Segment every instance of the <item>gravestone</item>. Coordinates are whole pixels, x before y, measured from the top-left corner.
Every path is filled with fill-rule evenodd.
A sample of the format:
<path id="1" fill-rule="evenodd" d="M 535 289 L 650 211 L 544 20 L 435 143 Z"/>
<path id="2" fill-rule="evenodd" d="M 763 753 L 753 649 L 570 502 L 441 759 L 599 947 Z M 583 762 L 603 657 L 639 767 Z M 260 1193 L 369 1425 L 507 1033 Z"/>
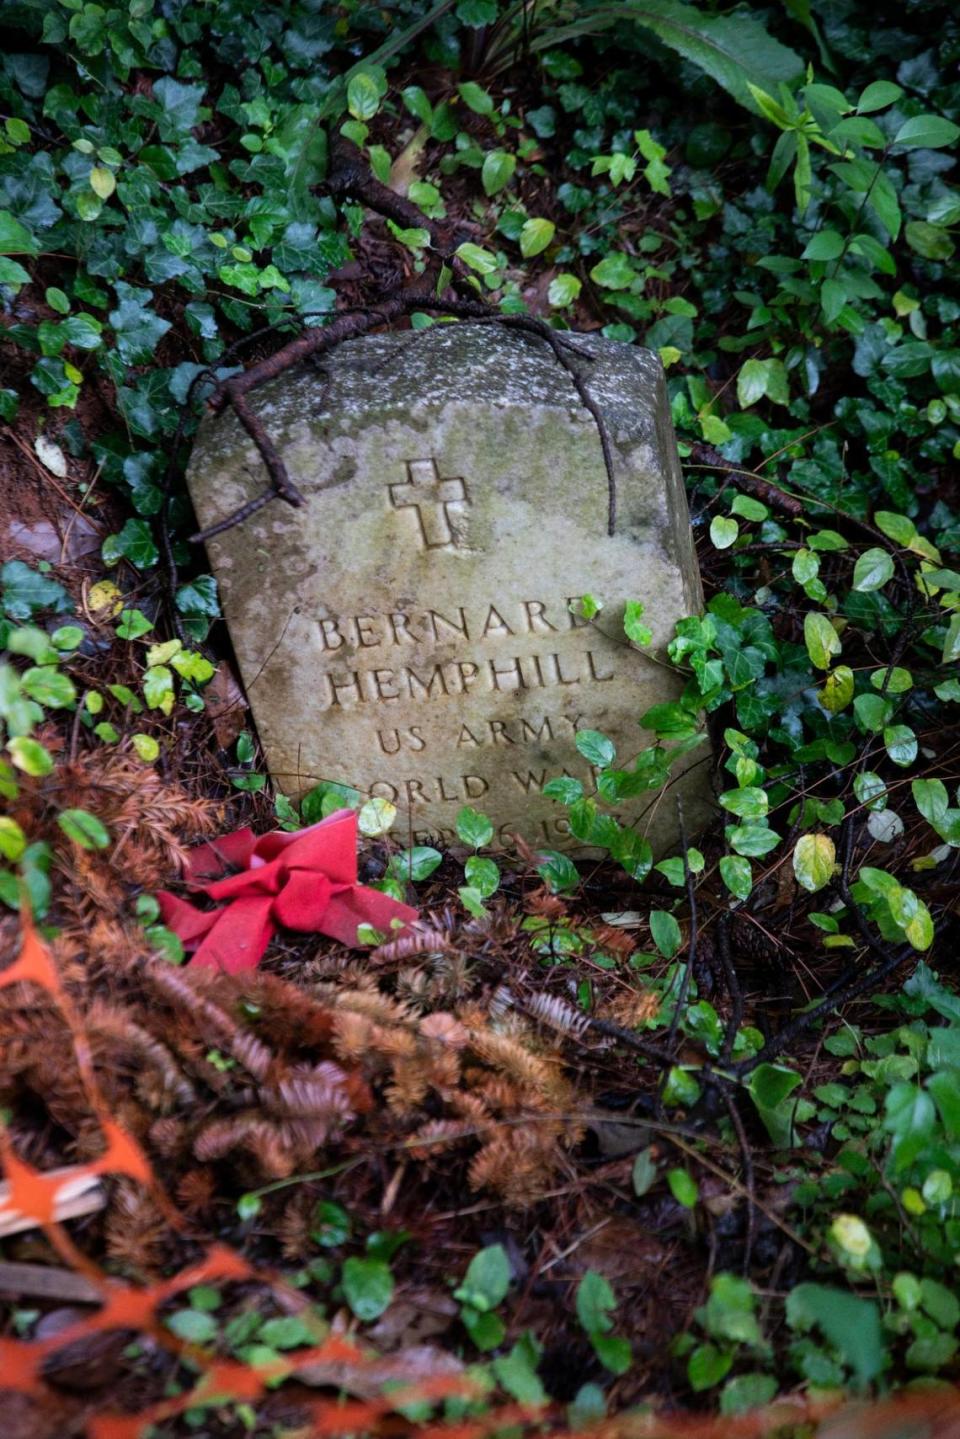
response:
<path id="1" fill-rule="evenodd" d="M 275 501 L 208 544 L 226 618 L 271 775 L 293 797 L 327 779 L 394 801 L 402 814 L 394 833 L 419 843 L 452 841 L 457 810 L 468 803 L 493 819 L 501 845 L 518 832 L 534 845 L 576 851 L 562 808 L 540 792 L 546 780 L 568 772 L 593 789 L 593 775 L 573 743 L 578 729 L 599 730 L 614 740 L 621 765 L 651 741 L 636 722 L 651 705 L 679 697 L 682 678 L 625 642 L 622 621 L 627 600 L 642 600 L 656 658 L 662 660 L 676 620 L 701 606 L 700 584 L 662 367 L 654 354 L 590 335 L 572 338 L 591 398 L 600 407 L 613 451 L 616 499 L 615 533 L 608 534 L 609 488 L 597 424 L 549 346 L 539 337 L 495 325 L 440 324 L 425 330 L 346 342 L 318 366 L 283 376 L 253 393 L 250 401 L 307 501 L 300 510 Z M 203 425 L 190 463 L 189 484 L 200 524 L 207 529 L 264 488 L 267 473 L 246 433 L 230 412 Z M 709 747 L 694 749 L 670 793 L 647 792 L 621 809 L 661 851 L 679 834 L 675 793 L 682 793 L 687 831 L 693 835 L 709 808 Z M 596 620 L 585 624 L 576 601 L 587 593 L 604 601 Z"/>

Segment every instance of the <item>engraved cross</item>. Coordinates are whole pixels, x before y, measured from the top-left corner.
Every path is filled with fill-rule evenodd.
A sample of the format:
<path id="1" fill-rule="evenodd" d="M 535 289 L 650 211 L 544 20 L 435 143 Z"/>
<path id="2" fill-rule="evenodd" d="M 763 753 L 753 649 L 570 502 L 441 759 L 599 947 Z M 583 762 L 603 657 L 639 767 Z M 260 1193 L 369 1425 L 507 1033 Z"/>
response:
<path id="1" fill-rule="evenodd" d="M 407 482 L 388 484 L 390 499 L 394 508 L 414 508 L 424 548 L 431 550 L 459 547 L 462 541 L 462 525 L 458 524 L 458 508 L 469 503 L 465 483 L 462 477 L 441 478 L 436 459 L 406 461 Z"/>

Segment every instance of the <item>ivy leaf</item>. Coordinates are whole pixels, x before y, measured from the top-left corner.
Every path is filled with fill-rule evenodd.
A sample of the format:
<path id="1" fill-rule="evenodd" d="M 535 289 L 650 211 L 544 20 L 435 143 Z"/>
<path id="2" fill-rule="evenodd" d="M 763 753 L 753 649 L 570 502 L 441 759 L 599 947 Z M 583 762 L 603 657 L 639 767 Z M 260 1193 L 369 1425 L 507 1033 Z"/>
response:
<path id="1" fill-rule="evenodd" d="M 628 601 L 625 606 L 624 623 L 624 631 L 631 642 L 639 646 L 649 645 L 652 641 L 652 632 L 649 627 L 642 623 L 642 616 L 644 612 L 644 605 L 638 601 Z"/>
<path id="2" fill-rule="evenodd" d="M 73 605 L 64 587 L 56 581 L 32 569 L 21 560 L 9 560 L 0 569 L 0 606 L 11 619 L 28 619 L 38 610 L 49 609 L 58 614 L 72 611 Z"/>
<path id="3" fill-rule="evenodd" d="M 834 871 L 836 855 L 835 845 L 832 839 L 824 834 L 806 834 L 799 839 L 794 849 L 793 860 L 794 873 L 801 886 L 809 892 L 813 893 L 823 888 L 831 879 Z"/>
<path id="4" fill-rule="evenodd" d="M 520 249 L 524 258 L 531 258 L 543 252 L 549 245 L 554 237 L 556 226 L 552 221 L 540 218 L 531 218 L 524 223 L 520 236 Z"/>
<path id="5" fill-rule="evenodd" d="M 171 322 L 162 318 L 148 307 L 154 295 L 151 290 L 137 288 L 119 280 L 115 286 L 119 303 L 109 314 L 109 322 L 115 331 L 117 352 L 125 364 L 134 365 L 153 363 L 159 342 L 171 327 Z"/>
<path id="6" fill-rule="evenodd" d="M 117 564 L 120 559 L 126 559 L 138 569 L 147 569 L 156 564 L 160 554 L 155 543 L 148 523 L 139 519 L 128 519 L 119 533 L 107 536 L 103 543 L 101 552 L 104 563 L 110 566 Z"/>

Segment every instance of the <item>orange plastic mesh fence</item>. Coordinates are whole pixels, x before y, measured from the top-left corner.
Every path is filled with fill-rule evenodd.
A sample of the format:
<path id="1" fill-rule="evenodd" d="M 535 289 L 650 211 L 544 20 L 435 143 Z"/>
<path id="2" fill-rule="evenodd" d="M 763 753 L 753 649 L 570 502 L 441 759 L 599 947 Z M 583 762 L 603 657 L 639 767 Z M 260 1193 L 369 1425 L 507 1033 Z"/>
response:
<path id="1" fill-rule="evenodd" d="M 53 956 L 27 920 L 19 956 L 0 975 L 0 987 L 22 983 L 41 987 L 59 1008 L 68 1027 L 85 1096 L 101 1128 L 105 1148 L 97 1160 L 50 1173 L 37 1170 L 14 1153 L 8 1132 L 0 1125 L 0 1164 L 7 1187 L 6 1212 L 15 1211 L 40 1226 L 63 1261 L 92 1284 L 103 1298 L 99 1309 L 47 1338 L 30 1341 L 0 1337 L 0 1392 L 28 1395 L 39 1408 L 57 1401 L 42 1372 L 49 1355 L 86 1337 L 110 1331 L 136 1332 L 175 1356 L 188 1360 L 196 1377 L 191 1387 L 132 1414 L 105 1407 L 85 1420 L 88 1439 L 139 1439 L 151 1427 L 192 1410 L 259 1401 L 279 1381 L 317 1364 L 334 1364 L 357 1379 L 377 1361 L 343 1336 L 331 1336 L 321 1344 L 290 1351 L 267 1364 L 254 1365 L 223 1357 L 181 1339 L 162 1323 L 158 1311 L 171 1297 L 202 1283 L 252 1280 L 299 1306 L 304 1300 L 279 1277 L 258 1269 L 225 1245 L 211 1246 L 201 1260 L 155 1286 L 136 1287 L 111 1278 L 77 1247 L 56 1217 L 59 1200 L 77 1193 L 78 1180 L 120 1175 L 146 1187 L 173 1231 L 184 1232 L 184 1220 L 163 1188 L 137 1141 L 113 1120 L 98 1084 L 83 1023 L 60 979 Z M 767 1434 L 820 1436 L 824 1439 L 901 1439 L 908 1433 L 923 1439 L 960 1439 L 960 1395 L 949 1389 L 882 1405 L 849 1405 L 819 1413 L 800 1397 L 733 1419 L 631 1413 L 598 1423 L 589 1431 L 601 1439 L 747 1439 Z M 393 1435 L 403 1430 L 397 1409 L 415 1401 L 480 1395 L 465 1376 L 414 1376 L 408 1385 L 377 1398 L 347 1401 L 328 1397 L 296 1399 L 309 1427 L 296 1432 L 322 1436 L 375 1434 L 388 1427 Z M 493 1403 L 478 1417 L 459 1422 L 425 1422 L 416 1428 L 418 1439 L 480 1439 L 506 1427 L 567 1437 L 560 1413 Z"/>

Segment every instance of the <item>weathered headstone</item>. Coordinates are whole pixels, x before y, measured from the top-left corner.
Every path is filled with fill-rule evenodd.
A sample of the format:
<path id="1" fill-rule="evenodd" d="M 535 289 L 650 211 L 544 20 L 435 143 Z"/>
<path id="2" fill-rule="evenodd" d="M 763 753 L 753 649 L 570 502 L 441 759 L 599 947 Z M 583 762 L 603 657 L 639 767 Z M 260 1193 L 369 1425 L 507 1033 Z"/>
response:
<path id="1" fill-rule="evenodd" d="M 641 599 L 659 658 L 678 619 L 701 607 L 700 585 L 662 368 L 652 353 L 591 336 L 575 339 L 590 396 L 601 409 L 613 451 L 616 495 L 615 534 L 608 534 L 608 481 L 597 425 L 551 348 L 536 336 L 491 325 L 456 324 L 347 342 L 317 367 L 280 378 L 254 393 L 252 404 L 307 502 L 297 510 L 277 500 L 208 545 L 228 624 L 271 774 L 292 797 L 325 779 L 395 801 L 402 815 L 396 834 L 450 842 L 458 809 L 469 803 L 494 820 L 502 843 L 517 831 L 535 845 L 573 849 L 563 809 L 540 793 L 544 782 L 567 771 L 593 787 L 590 769 L 573 744 L 577 729 L 597 729 L 614 740 L 622 764 L 648 742 L 636 721 L 651 705 L 679 697 L 681 678 L 624 642 L 624 602 Z M 265 468 L 246 434 L 231 414 L 204 424 L 192 457 L 189 483 L 201 525 L 208 528 L 265 487 Z M 708 749 L 702 745 L 668 796 L 647 792 L 623 810 L 660 849 L 677 838 L 676 792 L 683 793 L 687 831 L 693 833 L 708 807 Z M 570 608 L 585 593 L 605 602 L 597 621 L 586 625 Z"/>

